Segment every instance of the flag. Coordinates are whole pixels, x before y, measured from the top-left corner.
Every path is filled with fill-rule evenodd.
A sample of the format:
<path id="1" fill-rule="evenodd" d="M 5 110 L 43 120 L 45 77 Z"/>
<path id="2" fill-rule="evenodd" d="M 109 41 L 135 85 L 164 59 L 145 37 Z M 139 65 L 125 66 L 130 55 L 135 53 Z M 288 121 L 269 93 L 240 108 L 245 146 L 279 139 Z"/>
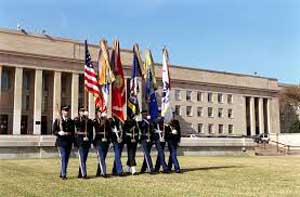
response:
<path id="1" fill-rule="evenodd" d="M 144 69 L 146 73 L 145 76 L 145 82 L 146 80 L 145 87 L 145 99 L 148 104 L 148 110 L 152 121 L 156 120 L 159 114 L 157 101 L 156 96 L 154 78 L 155 80 L 154 71 L 154 66 L 152 57 L 151 52 L 150 50 L 146 50 L 145 57 L 145 63 L 147 58 L 147 60 L 151 60 L 144 64 L 145 65 Z"/>
<path id="2" fill-rule="evenodd" d="M 85 40 L 85 57 L 84 76 L 84 86 L 87 91 L 93 94 L 95 101 L 95 105 L 99 107 L 102 107 L 103 105 L 103 98 L 97 81 L 97 77 L 96 72 L 93 66 L 90 54 L 88 48 L 87 40 Z"/>
<path id="3" fill-rule="evenodd" d="M 150 73 L 147 71 L 149 68 L 152 74 L 152 78 L 154 90 L 157 90 L 157 86 L 155 72 L 154 63 L 151 51 L 148 49 L 146 49 L 145 52 L 144 71 L 145 69 L 144 75 L 145 73 L 144 78 L 145 80 L 150 77 L 149 76 L 146 76 Z"/>
<path id="4" fill-rule="evenodd" d="M 139 87 L 140 89 L 138 82 L 138 77 L 141 76 L 142 73 L 141 72 L 140 65 L 138 61 L 138 57 L 136 52 L 134 48 L 133 51 L 133 61 L 131 77 L 130 82 L 130 88 L 129 97 L 127 103 L 127 112 L 128 116 L 132 118 L 140 113 L 140 109 L 138 100 L 137 96 L 139 92 Z"/>
<path id="5" fill-rule="evenodd" d="M 112 84 L 112 114 L 116 117 L 121 121 L 123 122 L 124 120 L 124 116 L 123 109 L 125 102 L 125 90 L 124 75 L 121 60 L 120 54 L 119 41 L 115 40 L 117 41 L 114 41 L 111 58 L 111 64 L 113 72 L 115 76 L 115 80 Z"/>
<path id="6" fill-rule="evenodd" d="M 102 108 L 100 109 L 104 112 L 106 112 L 108 107 L 109 101 L 109 97 L 110 99 L 109 93 L 110 83 L 114 82 L 115 78 L 115 77 L 111 69 L 107 44 L 106 40 L 101 40 L 100 43 L 100 48 L 98 60 L 98 68 L 99 76 L 98 82 L 101 87 L 101 90 L 103 97 L 104 102 Z"/>
<path id="7" fill-rule="evenodd" d="M 162 92 L 161 114 L 162 117 L 164 117 L 164 121 L 165 123 L 169 123 L 173 117 L 173 116 L 170 103 L 170 81 L 168 63 L 169 59 L 168 58 L 168 52 L 166 48 L 163 49 L 162 68 L 162 81 L 163 85 Z"/>

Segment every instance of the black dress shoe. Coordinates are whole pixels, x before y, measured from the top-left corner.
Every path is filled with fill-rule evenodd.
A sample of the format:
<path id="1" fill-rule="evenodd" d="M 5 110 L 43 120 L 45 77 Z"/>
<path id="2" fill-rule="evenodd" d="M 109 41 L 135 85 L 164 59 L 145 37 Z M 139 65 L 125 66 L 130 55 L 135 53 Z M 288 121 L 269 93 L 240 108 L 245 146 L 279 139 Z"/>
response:
<path id="1" fill-rule="evenodd" d="M 178 173 L 182 173 L 182 171 L 181 170 L 177 170 L 174 172 Z"/>
<path id="2" fill-rule="evenodd" d="M 85 179 L 88 179 L 87 175 L 86 175 L 81 178 Z"/>
<path id="3" fill-rule="evenodd" d="M 163 170 L 162 173 L 169 174 L 171 172 L 168 170 Z"/>
<path id="4" fill-rule="evenodd" d="M 67 177 L 66 176 L 62 176 L 61 179 L 63 180 L 67 180 Z"/>

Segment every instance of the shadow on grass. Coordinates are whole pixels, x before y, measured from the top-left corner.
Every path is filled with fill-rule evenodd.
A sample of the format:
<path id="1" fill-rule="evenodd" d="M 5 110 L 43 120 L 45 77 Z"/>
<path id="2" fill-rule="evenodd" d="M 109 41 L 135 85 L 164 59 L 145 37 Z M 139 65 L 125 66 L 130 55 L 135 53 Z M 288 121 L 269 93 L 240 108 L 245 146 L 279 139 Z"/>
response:
<path id="1" fill-rule="evenodd" d="M 246 166 L 238 166 L 232 165 L 230 166 L 213 166 L 207 167 L 191 168 L 181 169 L 181 170 L 183 173 L 188 172 L 196 171 L 211 170 L 225 169 L 228 168 L 243 168 Z"/>

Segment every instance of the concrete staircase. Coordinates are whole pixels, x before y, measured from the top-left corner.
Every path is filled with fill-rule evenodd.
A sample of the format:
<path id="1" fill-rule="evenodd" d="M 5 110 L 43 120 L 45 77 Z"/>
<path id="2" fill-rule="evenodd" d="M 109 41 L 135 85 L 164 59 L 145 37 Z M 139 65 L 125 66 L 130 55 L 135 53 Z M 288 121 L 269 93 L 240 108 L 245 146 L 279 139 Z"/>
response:
<path id="1" fill-rule="evenodd" d="M 288 153 L 286 148 L 280 147 L 277 148 L 277 145 L 271 144 L 257 144 L 257 146 L 255 148 L 255 155 L 260 156 L 274 156 L 287 155 L 287 153 Z"/>

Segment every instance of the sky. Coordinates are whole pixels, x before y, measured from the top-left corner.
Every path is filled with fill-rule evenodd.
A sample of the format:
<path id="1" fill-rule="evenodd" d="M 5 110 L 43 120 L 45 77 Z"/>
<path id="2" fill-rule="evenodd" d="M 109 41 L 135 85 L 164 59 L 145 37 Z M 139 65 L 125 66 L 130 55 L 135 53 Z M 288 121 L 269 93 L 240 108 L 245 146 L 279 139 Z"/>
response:
<path id="1" fill-rule="evenodd" d="M 171 64 L 180 65 L 205 69 L 247 74 L 276 78 L 281 82 L 288 83 L 300 84 L 300 0 L 158 0 L 108 0 L 104 1 L 98 0 L 0 0 L 0 27 L 16 29 L 18 23 L 29 32 L 40 33 L 44 28 L 49 35 L 74 39 L 81 41 L 87 38 L 89 43 L 97 44 L 101 38 L 105 37 L 111 45 L 113 38 L 119 38 L 121 47 L 131 49 L 134 43 L 139 43 L 141 51 L 149 47 L 153 54 L 155 62 L 161 63 L 161 50 L 163 46 L 167 46 Z"/>

